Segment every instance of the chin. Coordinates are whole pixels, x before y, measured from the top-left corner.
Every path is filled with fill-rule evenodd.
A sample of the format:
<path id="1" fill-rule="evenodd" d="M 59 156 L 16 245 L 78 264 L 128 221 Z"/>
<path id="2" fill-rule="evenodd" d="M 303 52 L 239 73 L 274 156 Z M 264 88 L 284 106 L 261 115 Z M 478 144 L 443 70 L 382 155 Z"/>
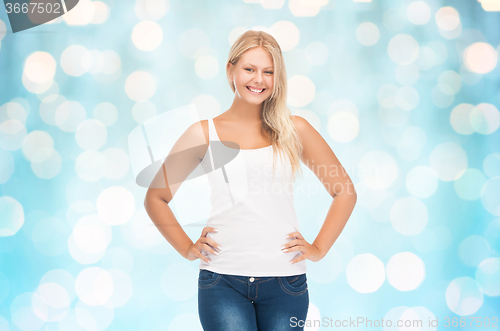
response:
<path id="1" fill-rule="evenodd" d="M 263 103 L 264 101 L 265 100 L 261 101 L 251 100 L 246 99 L 245 101 L 250 104 L 259 105 Z"/>

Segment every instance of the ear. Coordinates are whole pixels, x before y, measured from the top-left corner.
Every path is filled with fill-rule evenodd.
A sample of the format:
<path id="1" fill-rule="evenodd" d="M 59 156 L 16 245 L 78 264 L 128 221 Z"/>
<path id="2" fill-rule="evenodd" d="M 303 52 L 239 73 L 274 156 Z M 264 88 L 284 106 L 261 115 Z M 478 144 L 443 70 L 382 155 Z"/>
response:
<path id="1" fill-rule="evenodd" d="M 233 80 L 232 73 L 233 67 L 234 69 L 233 63 L 232 65 L 229 61 L 227 65 L 228 76 L 231 81 Z"/>

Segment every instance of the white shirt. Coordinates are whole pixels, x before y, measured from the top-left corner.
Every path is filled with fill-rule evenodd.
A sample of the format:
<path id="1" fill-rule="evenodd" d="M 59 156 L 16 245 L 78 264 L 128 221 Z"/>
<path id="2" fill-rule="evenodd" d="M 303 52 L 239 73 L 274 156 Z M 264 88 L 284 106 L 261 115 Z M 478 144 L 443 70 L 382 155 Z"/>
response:
<path id="1" fill-rule="evenodd" d="M 273 146 L 248 150 L 241 150 L 229 148 L 220 142 L 212 119 L 209 119 L 209 147 L 202 162 L 211 187 L 211 211 L 206 226 L 217 228 L 219 232 L 211 232 L 206 236 L 214 239 L 222 248 L 218 255 L 202 251 L 212 262 L 208 263 L 200 259 L 199 268 L 223 274 L 264 277 L 271 276 L 290 276 L 306 273 L 306 260 L 289 265 L 289 261 L 301 255 L 301 251 L 284 253 L 280 247 L 292 240 L 283 238 L 291 232 L 300 231 L 293 200 L 293 180 L 291 165 L 287 156 L 282 153 L 287 162 L 276 156 L 275 176 L 273 181 Z M 230 159 L 237 154 L 230 162 L 224 165 L 224 159 Z"/>

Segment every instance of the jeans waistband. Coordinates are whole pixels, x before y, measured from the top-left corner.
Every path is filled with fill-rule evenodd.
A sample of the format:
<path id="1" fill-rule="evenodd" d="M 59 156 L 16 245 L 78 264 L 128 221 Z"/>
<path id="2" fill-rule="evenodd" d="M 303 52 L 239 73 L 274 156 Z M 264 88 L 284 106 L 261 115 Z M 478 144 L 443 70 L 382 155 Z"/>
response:
<path id="1" fill-rule="evenodd" d="M 303 274 L 298 275 L 284 276 L 267 276 L 265 277 L 261 276 L 257 277 L 253 276 L 245 276 L 226 274 L 220 274 L 225 276 L 229 276 L 245 283 L 259 283 L 267 281 L 273 279 L 277 278 L 290 277 L 297 277 L 302 275 Z"/>

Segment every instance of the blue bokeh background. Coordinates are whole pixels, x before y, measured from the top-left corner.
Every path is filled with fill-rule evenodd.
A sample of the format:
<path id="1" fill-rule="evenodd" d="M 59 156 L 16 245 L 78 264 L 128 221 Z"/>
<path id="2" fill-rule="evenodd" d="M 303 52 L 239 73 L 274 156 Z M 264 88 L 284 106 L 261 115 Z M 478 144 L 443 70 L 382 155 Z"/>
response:
<path id="1" fill-rule="evenodd" d="M 290 112 L 305 118 L 321 133 L 350 175 L 358 193 L 358 202 L 346 227 L 326 257 L 318 263 L 307 261 L 310 302 L 308 321 L 330 319 L 341 321 L 364 317 L 374 321 L 387 320 L 439 320 L 439 329 L 445 329 L 448 318 L 463 319 L 469 328 L 472 316 L 498 323 L 500 308 L 500 70 L 500 6 L 495 0 L 351 1 L 190 1 L 140 0 L 133 2 L 87 0 L 57 20 L 19 33 L 12 33 L 6 11 L 0 10 L 0 330 L 201 330 L 197 310 L 198 261 L 184 260 L 156 230 L 142 206 L 146 189 L 137 185 L 128 143 L 129 134 L 137 126 L 168 111 L 194 103 L 201 118 L 215 117 L 229 108 L 234 97 L 225 77 L 225 64 L 232 42 L 247 29 L 261 29 L 273 34 L 282 47 L 287 68 Z M 302 234 L 313 243 L 332 201 L 315 176 L 303 165 L 305 176 L 296 183 L 295 201 Z M 201 232 L 204 216 L 191 208 L 196 204 L 196 185 L 181 193 L 172 207 L 193 242 Z M 306 330 L 329 329 L 331 324 L 315 325 Z"/>

